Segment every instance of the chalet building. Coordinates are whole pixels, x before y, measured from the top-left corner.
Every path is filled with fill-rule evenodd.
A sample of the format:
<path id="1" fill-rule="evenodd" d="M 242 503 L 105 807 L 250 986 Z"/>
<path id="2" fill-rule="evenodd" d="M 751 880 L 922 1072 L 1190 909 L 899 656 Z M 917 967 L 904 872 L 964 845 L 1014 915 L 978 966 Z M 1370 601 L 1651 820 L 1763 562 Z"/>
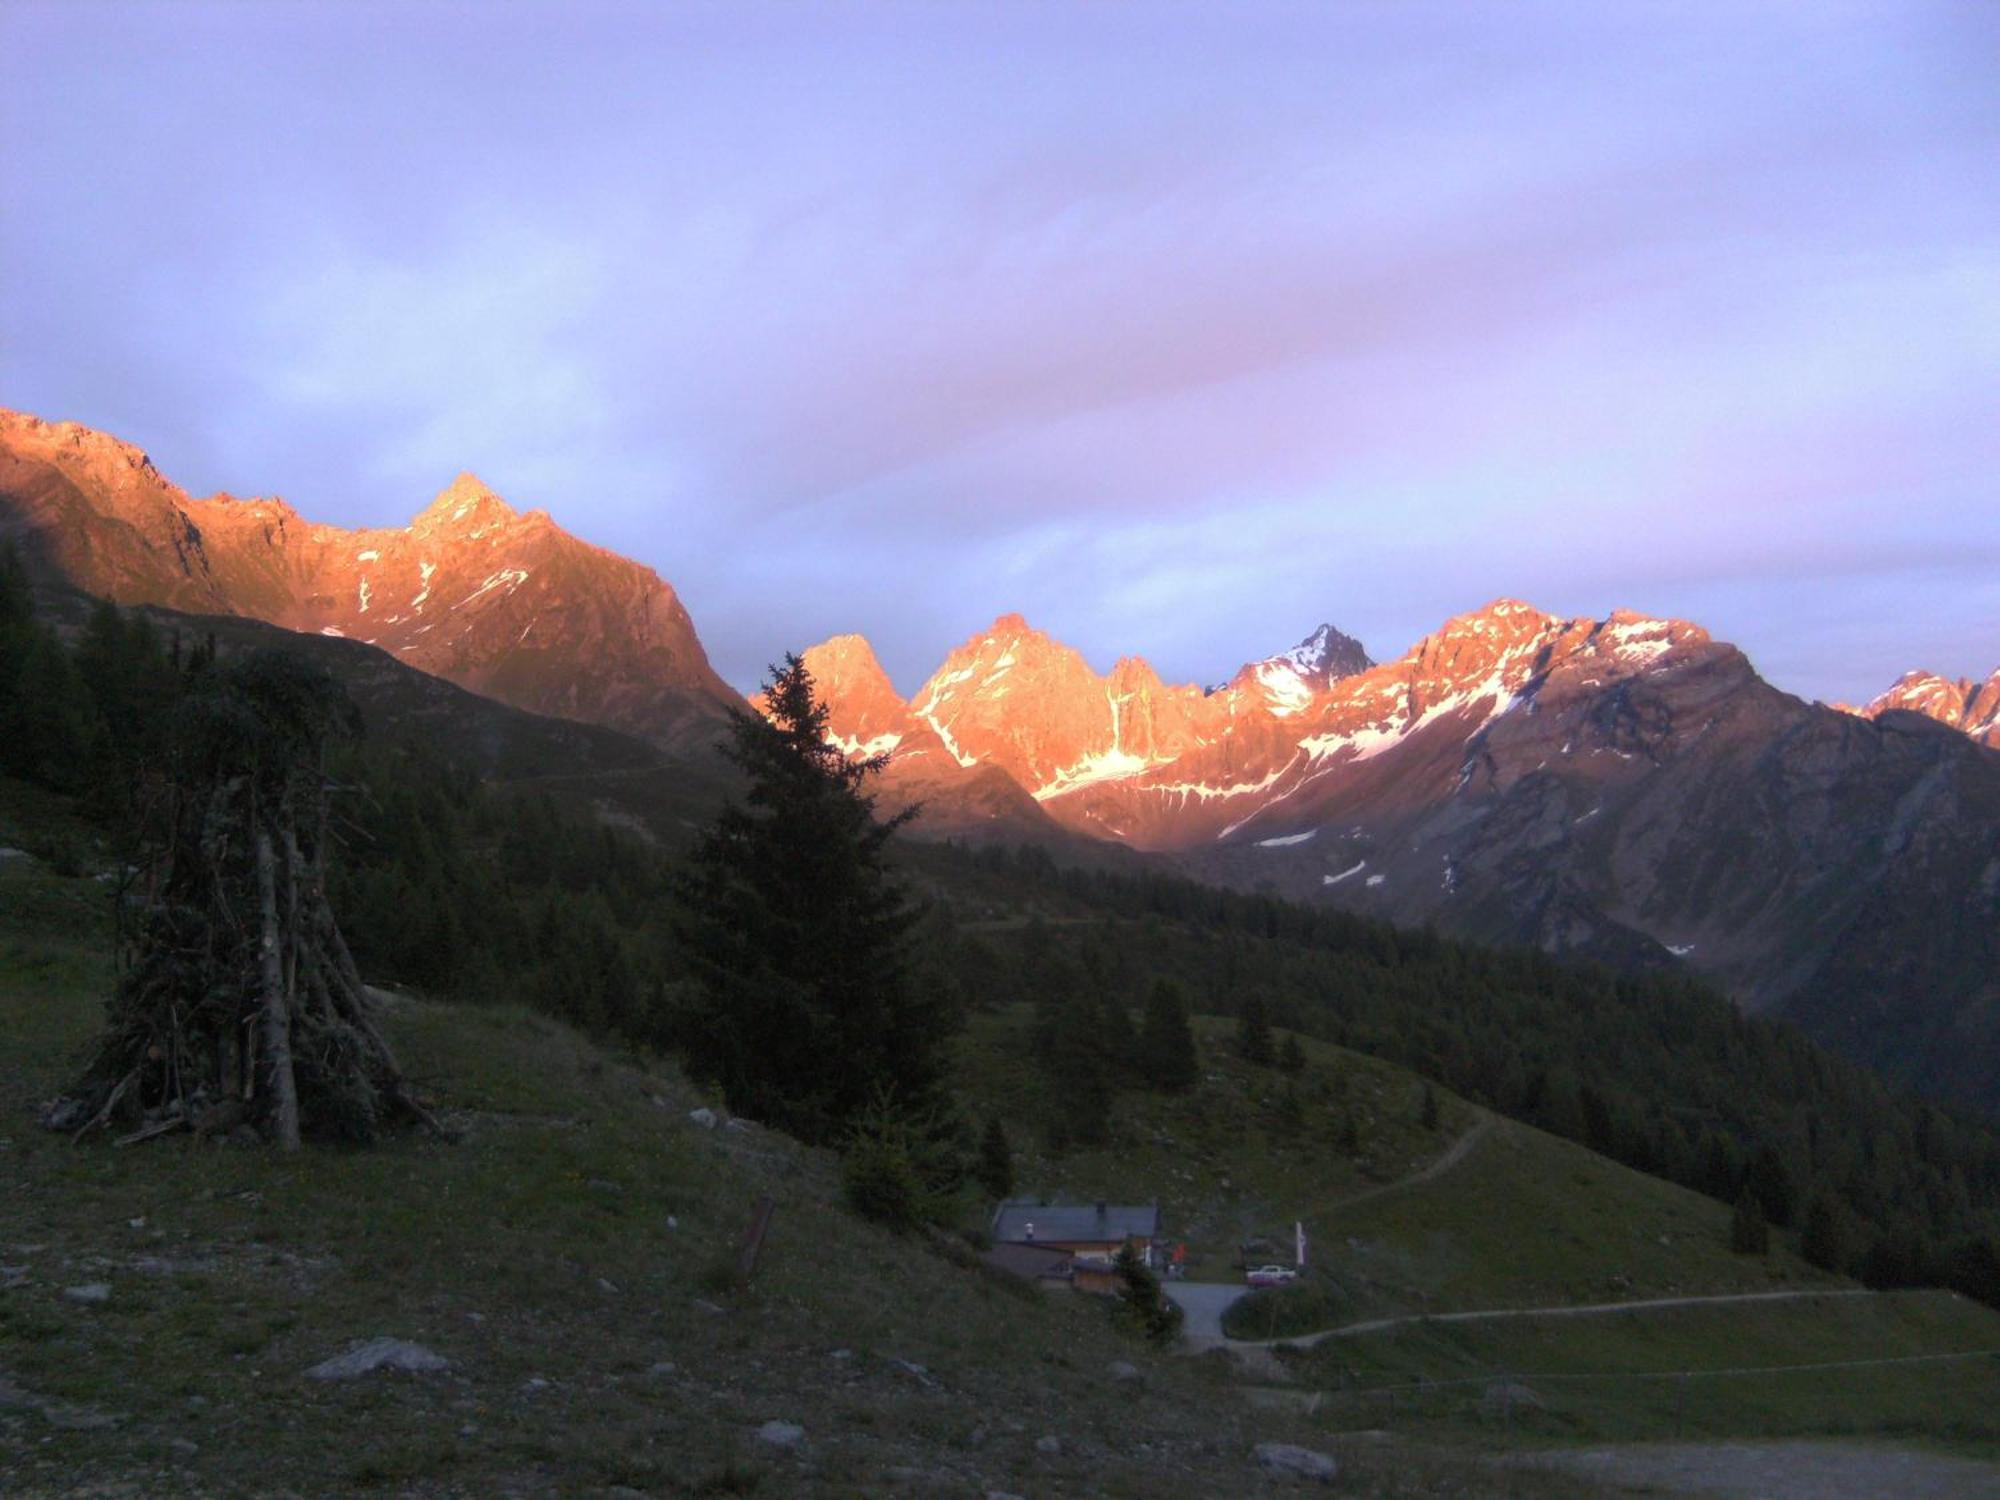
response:
<path id="1" fill-rule="evenodd" d="M 1070 1256 L 1070 1280 L 1077 1290 L 1109 1294 L 1118 1290 L 1112 1259 L 1129 1242 L 1148 1266 L 1153 1265 L 1160 1226 L 1159 1205 L 1053 1204 L 1030 1200 L 1014 1200 L 1002 1204 L 994 1215 L 991 1233 L 996 1248 L 1011 1245 L 1066 1253 Z"/>

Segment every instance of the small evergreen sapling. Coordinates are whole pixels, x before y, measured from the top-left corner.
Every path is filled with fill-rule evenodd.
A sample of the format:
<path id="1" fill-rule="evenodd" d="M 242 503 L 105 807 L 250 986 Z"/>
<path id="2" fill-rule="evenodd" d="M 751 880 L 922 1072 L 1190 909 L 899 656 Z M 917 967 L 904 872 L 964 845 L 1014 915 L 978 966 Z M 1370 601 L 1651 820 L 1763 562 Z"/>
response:
<path id="1" fill-rule="evenodd" d="M 1005 1199 L 1013 1192 L 1015 1181 L 1014 1163 L 1010 1144 L 1001 1121 L 997 1116 L 990 1116 L 987 1122 L 981 1143 L 976 1172 L 979 1183 L 992 1198 Z"/>
<path id="2" fill-rule="evenodd" d="M 1731 1251 L 1737 1254 L 1762 1256 L 1768 1253 L 1769 1231 L 1761 1203 L 1755 1194 L 1747 1186 L 1736 1200 L 1732 1216 L 1730 1238 Z"/>
<path id="3" fill-rule="evenodd" d="M 1274 1045 L 1266 1007 L 1261 997 L 1253 994 L 1245 999 L 1240 1010 L 1236 1049 L 1243 1060 L 1257 1066 L 1271 1066 L 1274 1060 Z"/>

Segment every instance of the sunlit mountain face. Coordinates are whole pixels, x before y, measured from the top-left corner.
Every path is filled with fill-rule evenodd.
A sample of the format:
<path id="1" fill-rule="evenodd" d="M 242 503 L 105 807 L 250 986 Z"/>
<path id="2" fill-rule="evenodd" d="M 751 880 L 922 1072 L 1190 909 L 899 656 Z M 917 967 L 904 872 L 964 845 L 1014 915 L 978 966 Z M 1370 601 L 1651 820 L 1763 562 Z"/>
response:
<path id="1" fill-rule="evenodd" d="M 135 441 L 194 493 L 281 493 L 304 516 L 348 530 L 398 529 L 458 471 L 674 581 L 720 678 L 747 694 L 781 650 L 861 632 L 908 699 L 952 643 L 1015 609 L 1098 668 L 1142 652 L 1165 682 L 1211 685 L 1326 619 L 1389 656 L 1478 601 L 1513 594 L 1565 619 L 1619 606 L 1704 623 L 1801 696 L 1861 704 L 1912 666 L 1981 683 L 1994 668 L 2000 336 L 1991 317 L 2000 216 L 1991 7 L 1916 5 L 1645 10 L 1605 5 L 1172 7 L 1149 16 L 1140 53 L 1127 15 L 870 8 L 802 20 L 749 3 L 720 14 L 639 5 L 587 7 L 551 43 L 548 6 L 407 7 L 384 36 L 347 6 L 91 5 L 9 6 L 0 130 L 0 401 Z"/>

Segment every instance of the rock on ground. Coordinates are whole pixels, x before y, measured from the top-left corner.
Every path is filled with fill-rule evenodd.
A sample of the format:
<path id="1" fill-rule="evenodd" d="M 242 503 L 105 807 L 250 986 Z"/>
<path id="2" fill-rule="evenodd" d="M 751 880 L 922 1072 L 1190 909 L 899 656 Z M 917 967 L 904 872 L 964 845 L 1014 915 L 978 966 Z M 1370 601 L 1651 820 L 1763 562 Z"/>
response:
<path id="1" fill-rule="evenodd" d="M 805 1430 L 799 1425 L 773 1419 L 763 1424 L 756 1434 L 758 1441 L 778 1448 L 795 1448 L 805 1440 Z"/>
<path id="2" fill-rule="evenodd" d="M 109 1301 L 111 1294 L 111 1287 L 105 1283 L 91 1283 L 66 1288 L 62 1294 L 68 1301 L 88 1305 L 99 1305 Z"/>
<path id="3" fill-rule="evenodd" d="M 400 1370 L 415 1373 L 442 1371 L 450 1367 L 446 1359 L 421 1345 L 391 1338 L 377 1338 L 314 1366 L 305 1372 L 307 1378 L 318 1380 L 341 1380 L 357 1378 L 381 1370 Z"/>
<path id="4" fill-rule="evenodd" d="M 1335 1459 L 1329 1454 L 1295 1445 L 1271 1442 L 1257 1444 L 1254 1453 L 1254 1459 L 1258 1467 L 1273 1475 L 1329 1483 L 1335 1479 L 1338 1469 Z"/>

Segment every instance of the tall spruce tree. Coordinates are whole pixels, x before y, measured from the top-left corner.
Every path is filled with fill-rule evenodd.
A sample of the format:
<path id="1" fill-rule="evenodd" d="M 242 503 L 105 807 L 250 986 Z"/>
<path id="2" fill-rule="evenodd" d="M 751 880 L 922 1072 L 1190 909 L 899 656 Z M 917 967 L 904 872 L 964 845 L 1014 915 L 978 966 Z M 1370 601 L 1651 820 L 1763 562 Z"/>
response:
<path id="1" fill-rule="evenodd" d="M 702 836 L 676 889 L 677 927 L 701 987 L 675 1029 L 692 1070 L 719 1083 L 730 1107 L 813 1142 L 833 1141 L 883 1098 L 912 1119 L 935 1113 L 943 1094 L 950 1008 L 912 981 L 910 954 L 919 910 L 885 863 L 887 844 L 915 810 L 880 819 L 863 787 L 888 758 L 853 760 L 826 740 L 827 712 L 801 659 L 789 653 L 764 690 L 765 715 L 737 715 L 723 749 L 749 781 L 745 799 L 726 806 Z"/>
<path id="2" fill-rule="evenodd" d="M 1184 990 L 1173 980 L 1160 977 L 1149 991 L 1138 1042 L 1141 1072 L 1151 1088 L 1177 1093 L 1192 1088 L 1199 1080 L 1199 1064 Z"/>
<path id="3" fill-rule="evenodd" d="M 1275 1058 L 1273 1038 L 1266 1007 L 1261 996 L 1252 994 L 1243 1001 L 1239 1016 L 1237 1047 L 1239 1055 L 1246 1061 L 1259 1066 L 1271 1066 Z"/>

